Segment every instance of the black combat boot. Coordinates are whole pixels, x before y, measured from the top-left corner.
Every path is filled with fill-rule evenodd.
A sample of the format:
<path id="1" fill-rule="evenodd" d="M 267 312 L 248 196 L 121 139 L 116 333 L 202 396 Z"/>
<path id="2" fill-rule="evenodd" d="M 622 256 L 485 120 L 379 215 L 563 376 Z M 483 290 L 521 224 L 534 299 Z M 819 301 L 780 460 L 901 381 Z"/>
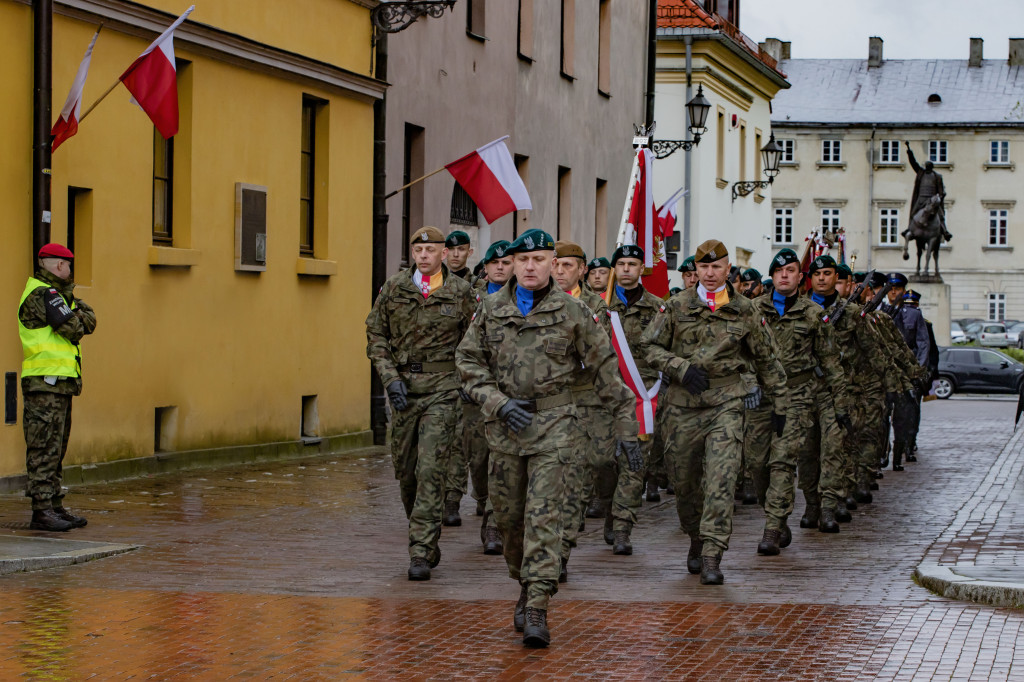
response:
<path id="1" fill-rule="evenodd" d="M 805 514 L 801 517 L 800 524 L 800 528 L 813 528 L 818 526 L 819 518 L 821 511 L 819 504 L 806 503 Z"/>
<path id="2" fill-rule="evenodd" d="M 443 521 L 444 526 L 452 527 L 461 526 L 460 503 L 458 500 L 446 500 L 444 504 Z"/>
<path id="3" fill-rule="evenodd" d="M 534 648 L 546 648 L 550 643 L 550 634 L 546 620 L 547 611 L 543 609 L 539 609 L 532 607 L 525 607 L 525 624 L 523 640 L 524 646 Z"/>
<path id="4" fill-rule="evenodd" d="M 567 563 L 568 559 L 563 557 L 561 560 L 560 572 L 559 576 L 558 581 L 561 584 L 567 583 L 568 581 Z"/>
<path id="5" fill-rule="evenodd" d="M 847 496 L 845 499 L 845 508 L 851 511 L 857 510 L 858 507 L 857 502 L 858 502 L 854 496 Z"/>
<path id="6" fill-rule="evenodd" d="M 614 541 L 613 554 L 618 555 L 632 555 L 633 549 L 630 539 L 630 530 L 615 530 L 613 533 Z"/>
<path id="7" fill-rule="evenodd" d="M 701 560 L 700 583 L 704 585 L 721 585 L 724 581 L 724 576 L 720 569 L 721 556 L 702 556 Z"/>
<path id="8" fill-rule="evenodd" d="M 825 533 L 840 533 L 840 527 L 836 519 L 834 509 L 825 507 L 821 511 L 818 526 L 819 531 Z"/>
<path id="9" fill-rule="evenodd" d="M 615 537 L 613 529 L 614 518 L 609 510 L 605 518 L 604 529 L 603 533 L 606 544 L 611 545 L 615 544 Z"/>
<path id="10" fill-rule="evenodd" d="M 486 504 L 484 500 L 477 500 L 476 505 L 475 516 L 484 516 L 486 511 Z"/>
<path id="11" fill-rule="evenodd" d="M 904 448 L 904 443 L 900 441 L 894 443 L 893 450 L 892 471 L 904 471 L 904 467 L 902 465 L 902 460 Z"/>
<path id="12" fill-rule="evenodd" d="M 909 463 L 913 462 L 917 462 L 917 458 L 914 453 L 916 448 L 914 444 L 914 440 L 912 438 L 906 442 L 904 450 L 905 454 L 905 461 Z"/>
<path id="13" fill-rule="evenodd" d="M 647 480 L 646 495 L 646 502 L 661 502 L 661 497 L 659 493 L 659 486 L 653 479 Z"/>
<path id="14" fill-rule="evenodd" d="M 852 521 L 852 515 L 842 500 L 840 500 L 834 510 L 834 514 L 835 520 L 841 523 L 847 523 Z"/>
<path id="15" fill-rule="evenodd" d="M 516 632 L 523 632 L 525 625 L 525 612 L 528 595 L 526 586 L 521 586 L 521 592 L 514 611 L 514 627 Z"/>
<path id="16" fill-rule="evenodd" d="M 501 555 L 503 552 L 503 543 L 500 534 L 496 528 L 492 526 L 485 526 L 482 528 L 481 539 L 485 555 Z"/>
<path id="17" fill-rule="evenodd" d="M 781 527 L 779 545 L 780 549 L 788 547 L 792 541 L 792 533 L 786 520 L 784 520 Z"/>
<path id="18" fill-rule="evenodd" d="M 869 485 L 869 489 L 872 491 L 876 491 L 880 489 L 879 484 L 875 481 L 871 481 Z"/>
<path id="19" fill-rule="evenodd" d="M 410 565 L 408 571 L 408 579 L 411 581 L 423 581 L 430 580 L 431 574 L 431 568 L 428 561 L 422 557 L 413 557 L 410 561 Z"/>
<path id="20" fill-rule="evenodd" d="M 745 505 L 750 505 L 757 504 L 758 500 L 753 481 L 749 478 L 744 478 L 742 486 L 742 503 Z"/>
<path id="21" fill-rule="evenodd" d="M 779 542 L 780 544 L 781 531 L 773 529 L 765 529 L 763 532 L 763 537 L 757 547 L 757 553 L 762 555 L 771 556 L 777 556 L 780 552 Z"/>
<path id="22" fill-rule="evenodd" d="M 860 485 L 854 492 L 853 498 L 859 503 L 864 504 L 869 504 L 873 502 L 873 497 L 869 488 L 865 485 Z"/>
<path id="23" fill-rule="evenodd" d="M 585 514 L 586 518 L 604 518 L 606 514 L 606 508 L 604 502 L 599 498 L 595 496 L 590 501 Z"/>
<path id="24" fill-rule="evenodd" d="M 52 509 L 45 509 L 43 510 L 34 510 L 30 524 L 29 529 L 58 532 L 69 531 L 73 526 L 71 522 L 62 518 Z"/>
<path id="25" fill-rule="evenodd" d="M 85 517 L 75 515 L 62 506 L 53 507 L 53 512 L 60 518 L 72 524 L 72 528 L 80 528 L 86 526 L 88 522 Z"/>
<path id="26" fill-rule="evenodd" d="M 703 544 L 698 536 L 691 536 L 690 541 L 690 545 L 687 557 L 687 569 L 689 573 L 695 575 L 701 573 L 701 555 Z"/>

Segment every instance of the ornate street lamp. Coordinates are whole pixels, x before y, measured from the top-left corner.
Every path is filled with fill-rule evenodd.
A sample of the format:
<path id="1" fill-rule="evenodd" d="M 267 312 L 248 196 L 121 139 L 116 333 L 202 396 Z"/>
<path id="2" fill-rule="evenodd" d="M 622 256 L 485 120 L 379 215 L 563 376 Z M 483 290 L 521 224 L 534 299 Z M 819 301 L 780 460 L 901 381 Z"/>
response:
<path id="1" fill-rule="evenodd" d="M 422 16 L 428 16 L 434 18 L 440 18 L 446 9 L 451 9 L 457 0 L 412 0 L 404 1 L 394 0 L 387 2 L 382 2 L 371 11 L 371 20 L 377 28 L 386 33 L 397 33 L 411 25 Z"/>
<path id="2" fill-rule="evenodd" d="M 732 197 L 733 203 L 739 196 L 746 196 L 757 189 L 765 189 L 773 183 L 774 178 L 779 172 L 779 166 L 782 155 L 782 148 L 776 143 L 773 132 L 768 142 L 761 150 L 764 173 L 769 179 L 765 181 L 739 181 L 733 184 Z"/>
<path id="3" fill-rule="evenodd" d="M 656 140 L 651 143 L 651 148 L 657 159 L 665 158 L 680 149 L 689 152 L 700 142 L 702 136 L 707 130 L 706 123 L 709 112 L 711 108 L 711 104 L 703 94 L 702 84 L 698 84 L 698 93 L 686 105 L 690 122 L 689 131 L 693 136 L 693 140 Z"/>

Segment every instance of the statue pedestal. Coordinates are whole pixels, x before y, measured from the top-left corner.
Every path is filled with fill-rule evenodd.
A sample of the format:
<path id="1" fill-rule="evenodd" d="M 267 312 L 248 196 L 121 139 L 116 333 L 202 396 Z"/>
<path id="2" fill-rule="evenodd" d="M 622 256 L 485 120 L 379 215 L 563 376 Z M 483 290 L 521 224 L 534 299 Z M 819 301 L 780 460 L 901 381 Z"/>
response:
<path id="1" fill-rule="evenodd" d="M 908 288 L 918 291 L 922 296 L 919 307 L 925 318 L 932 323 L 936 341 L 939 346 L 946 346 L 951 345 L 951 338 L 950 334 L 951 326 L 950 285 L 943 282 L 941 276 L 909 276 Z"/>

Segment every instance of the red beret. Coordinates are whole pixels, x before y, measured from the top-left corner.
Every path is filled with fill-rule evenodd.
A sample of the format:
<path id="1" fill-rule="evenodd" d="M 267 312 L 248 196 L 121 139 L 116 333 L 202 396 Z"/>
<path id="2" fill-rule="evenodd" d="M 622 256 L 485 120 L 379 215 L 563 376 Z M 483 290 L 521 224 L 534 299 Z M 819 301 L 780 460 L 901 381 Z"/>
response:
<path id="1" fill-rule="evenodd" d="M 55 243 L 50 243 L 45 245 L 39 250 L 38 255 L 39 258 L 60 258 L 70 260 L 74 259 L 74 255 L 69 249 L 62 245 Z"/>

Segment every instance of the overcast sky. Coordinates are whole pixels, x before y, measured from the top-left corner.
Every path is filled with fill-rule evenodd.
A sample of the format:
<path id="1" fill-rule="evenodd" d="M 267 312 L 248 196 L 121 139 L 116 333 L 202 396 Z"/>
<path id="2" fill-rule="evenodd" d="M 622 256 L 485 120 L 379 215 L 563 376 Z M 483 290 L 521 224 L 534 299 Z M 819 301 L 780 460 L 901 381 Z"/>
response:
<path id="1" fill-rule="evenodd" d="M 1024 38 L 1024 0 L 986 0 L 971 2 L 956 0 L 741 0 L 741 30 L 759 43 L 769 36 L 792 42 L 792 58 L 867 58 L 869 36 L 880 36 L 884 39 L 883 58 L 903 59 L 919 58 L 967 59 L 970 37 L 984 38 L 984 59 L 1007 59 L 1009 37 Z"/>

